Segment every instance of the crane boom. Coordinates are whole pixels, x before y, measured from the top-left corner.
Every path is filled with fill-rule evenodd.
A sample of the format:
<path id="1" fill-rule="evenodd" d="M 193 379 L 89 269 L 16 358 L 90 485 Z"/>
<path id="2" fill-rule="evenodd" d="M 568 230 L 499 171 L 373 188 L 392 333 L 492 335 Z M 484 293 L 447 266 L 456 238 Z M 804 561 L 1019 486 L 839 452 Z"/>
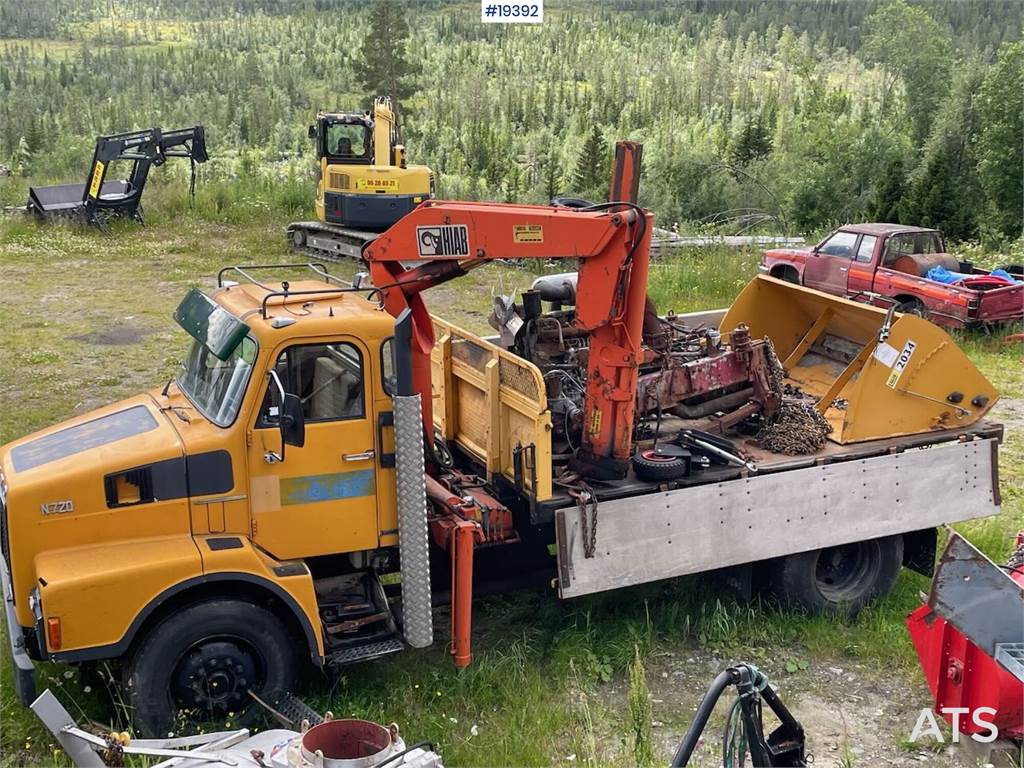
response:
<path id="1" fill-rule="evenodd" d="M 428 435 L 432 434 L 429 356 L 434 343 L 433 325 L 421 294 L 424 290 L 465 274 L 470 270 L 496 259 L 576 259 L 579 263 L 576 326 L 589 334 L 590 342 L 582 444 L 571 467 L 587 477 L 624 478 L 631 457 L 638 368 L 641 352 L 653 215 L 632 203 L 614 202 L 581 209 L 543 206 L 441 201 L 426 201 L 369 244 L 363 253 L 388 312 L 396 317 L 407 307 L 413 314 L 413 384 L 423 396 L 423 416 Z"/>

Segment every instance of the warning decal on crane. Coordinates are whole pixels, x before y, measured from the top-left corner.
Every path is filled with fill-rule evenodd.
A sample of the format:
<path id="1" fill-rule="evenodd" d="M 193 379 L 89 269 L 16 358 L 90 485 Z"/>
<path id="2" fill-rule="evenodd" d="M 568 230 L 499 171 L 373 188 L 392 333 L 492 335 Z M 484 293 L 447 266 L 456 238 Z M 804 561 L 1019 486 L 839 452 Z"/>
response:
<path id="1" fill-rule="evenodd" d="M 543 226 L 538 224 L 523 224 L 521 225 L 513 225 L 513 235 L 515 243 L 543 243 Z"/>
<path id="2" fill-rule="evenodd" d="M 468 225 L 454 225 L 422 226 L 416 228 L 418 251 L 421 257 L 469 257 Z"/>

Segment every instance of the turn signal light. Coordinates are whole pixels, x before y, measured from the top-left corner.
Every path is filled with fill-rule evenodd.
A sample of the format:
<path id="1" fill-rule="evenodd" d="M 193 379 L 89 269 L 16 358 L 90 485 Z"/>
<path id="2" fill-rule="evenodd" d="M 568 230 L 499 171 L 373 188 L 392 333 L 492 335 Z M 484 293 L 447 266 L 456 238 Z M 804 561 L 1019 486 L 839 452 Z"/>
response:
<path id="1" fill-rule="evenodd" d="M 47 626 L 47 640 L 50 651 L 60 650 L 62 646 L 62 641 L 61 624 L 59 618 L 48 618 L 46 622 Z"/>

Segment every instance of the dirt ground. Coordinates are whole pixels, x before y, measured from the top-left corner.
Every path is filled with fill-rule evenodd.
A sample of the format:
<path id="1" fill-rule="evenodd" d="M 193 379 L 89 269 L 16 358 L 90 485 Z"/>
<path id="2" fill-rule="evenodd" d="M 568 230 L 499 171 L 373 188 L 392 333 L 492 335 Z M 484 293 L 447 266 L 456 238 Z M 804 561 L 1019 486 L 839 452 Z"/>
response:
<path id="1" fill-rule="evenodd" d="M 904 768 L 923 764 L 943 768 L 974 768 L 976 763 L 955 746 L 937 744 L 930 737 L 924 736 L 916 746 L 908 740 L 929 694 L 923 681 L 910 684 L 900 675 L 894 676 L 881 669 L 858 662 L 839 666 L 810 664 L 807 669 L 788 674 L 782 665 L 762 665 L 783 702 L 806 730 L 807 751 L 813 755 L 815 768 L 849 768 L 853 765 Z M 653 742 L 656 754 L 667 760 L 674 752 L 708 685 L 721 670 L 735 661 L 697 650 L 688 653 L 656 652 L 647 661 L 647 678 L 653 714 Z M 615 735 L 626 731 L 623 702 L 629 697 L 628 681 L 615 681 L 600 690 L 600 705 L 609 717 L 604 724 L 610 732 L 598 736 L 598 753 L 606 760 L 624 747 Z M 721 735 L 725 716 L 736 694 L 730 688 L 723 696 L 690 764 L 702 768 L 721 767 Z M 766 713 L 766 727 L 770 730 L 777 722 Z"/>

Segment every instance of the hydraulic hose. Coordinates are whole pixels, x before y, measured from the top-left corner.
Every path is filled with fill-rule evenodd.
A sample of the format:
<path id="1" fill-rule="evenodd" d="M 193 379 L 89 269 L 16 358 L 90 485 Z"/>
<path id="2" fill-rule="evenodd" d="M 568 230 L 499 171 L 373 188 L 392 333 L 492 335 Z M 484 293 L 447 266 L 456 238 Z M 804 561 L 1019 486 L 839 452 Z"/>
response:
<path id="1" fill-rule="evenodd" d="M 721 672 L 713 681 L 709 687 L 698 708 L 694 719 L 683 738 L 670 764 L 671 768 L 680 768 L 687 765 L 692 754 L 698 742 L 717 703 L 725 689 L 736 681 L 735 670 L 730 668 Z"/>

